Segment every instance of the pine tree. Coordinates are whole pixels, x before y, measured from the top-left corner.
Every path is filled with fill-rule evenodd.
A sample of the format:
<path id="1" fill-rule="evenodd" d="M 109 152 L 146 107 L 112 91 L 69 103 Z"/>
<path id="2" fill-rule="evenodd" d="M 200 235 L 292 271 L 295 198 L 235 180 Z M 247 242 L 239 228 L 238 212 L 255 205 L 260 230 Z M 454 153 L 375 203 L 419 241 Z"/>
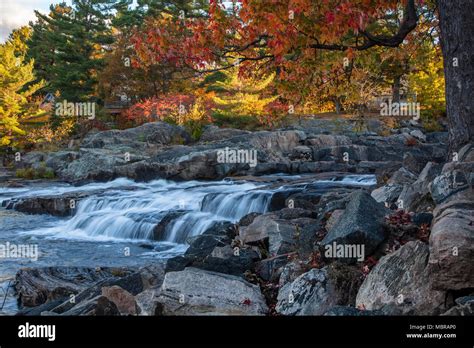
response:
<path id="1" fill-rule="evenodd" d="M 25 40 L 30 36 L 30 31 L 26 26 L 12 33 L 9 39 L 6 43 L 0 45 L 0 146 L 15 145 L 15 138 L 25 134 L 20 124 L 23 119 L 37 115 L 40 111 L 36 105 L 31 102 L 30 98 L 36 91 L 42 87 L 42 82 L 35 84 L 30 83 L 36 79 L 33 73 L 33 61 L 28 61 L 25 56 L 26 51 Z"/>
<path id="2" fill-rule="evenodd" d="M 111 10 L 116 0 L 74 0 L 71 7 L 64 3 L 50 6 L 50 13 L 46 15 L 36 12 L 37 19 L 36 23 L 32 23 L 33 33 L 30 43 L 29 56 L 35 59 L 35 67 L 38 72 L 38 77 L 43 78 L 48 82 L 47 91 L 59 94 L 61 98 L 73 101 L 85 101 L 93 96 L 97 83 L 97 74 L 104 65 L 103 56 L 113 40 L 108 22 Z"/>

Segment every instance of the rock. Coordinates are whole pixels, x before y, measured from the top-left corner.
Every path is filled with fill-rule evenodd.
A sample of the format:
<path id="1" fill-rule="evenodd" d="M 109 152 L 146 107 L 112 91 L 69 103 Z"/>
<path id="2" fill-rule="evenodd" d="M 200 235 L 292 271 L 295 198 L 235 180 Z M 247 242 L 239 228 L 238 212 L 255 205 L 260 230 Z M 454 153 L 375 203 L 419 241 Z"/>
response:
<path id="1" fill-rule="evenodd" d="M 158 298 L 160 291 L 161 285 L 159 286 L 150 288 L 140 293 L 135 296 L 135 301 L 138 308 L 138 312 L 140 316 L 151 316 L 160 315 L 156 311 L 158 302 Z"/>
<path id="2" fill-rule="evenodd" d="M 306 139 L 305 143 L 308 145 L 321 148 L 326 147 L 336 146 L 351 145 L 352 143 L 350 139 L 346 136 L 335 135 L 317 134 L 319 135 L 312 136 L 307 139 Z"/>
<path id="3" fill-rule="evenodd" d="M 294 280 L 290 282 L 280 279 L 280 290 L 278 294 L 276 310 L 278 313 L 286 315 L 322 315 L 335 305 L 354 305 L 357 292 L 361 282 L 361 272 L 355 268 L 336 262 L 329 266 L 319 269 L 313 269 L 299 276 Z"/>
<path id="4" fill-rule="evenodd" d="M 70 294 L 76 294 L 100 281 L 111 277 L 118 272 L 122 272 L 122 269 L 112 268 L 102 268 L 97 270 L 92 268 L 64 267 L 48 267 L 44 268 L 24 268 L 16 273 L 15 288 L 21 305 L 27 307 L 33 307 L 38 306 L 48 301 L 53 301 L 60 298 L 69 297 Z"/>
<path id="5" fill-rule="evenodd" d="M 439 204 L 446 200 L 450 196 L 469 187 L 469 183 L 464 171 L 458 170 L 445 172 L 435 178 L 430 186 L 431 195 L 436 203 Z"/>
<path id="6" fill-rule="evenodd" d="M 415 130 L 411 131 L 409 134 L 415 138 L 423 142 L 427 141 L 426 140 L 426 137 L 424 133 L 418 129 Z"/>
<path id="7" fill-rule="evenodd" d="M 124 130 L 111 130 L 88 134 L 81 145 L 84 148 L 115 148 L 118 144 L 136 149 L 142 149 L 147 147 L 147 144 L 152 144 L 163 145 L 188 143 L 191 137 L 180 127 L 163 122 L 150 122 L 137 127 Z"/>
<path id="8" fill-rule="evenodd" d="M 192 268 L 186 268 L 184 271 L 167 273 L 161 288 L 158 298 L 157 313 L 164 315 L 263 315 L 267 313 L 268 309 L 263 296 L 258 286 L 249 283 L 238 277 Z"/>
<path id="9" fill-rule="evenodd" d="M 302 189 L 290 189 L 292 190 L 278 191 L 273 193 L 269 203 L 268 210 L 271 211 L 277 211 L 288 207 L 287 204 L 287 199 L 291 196 L 296 193 L 300 193 Z"/>
<path id="10" fill-rule="evenodd" d="M 274 213 L 274 215 L 278 217 L 280 219 L 288 220 L 292 220 L 302 218 L 314 218 L 318 216 L 314 212 L 310 210 L 299 208 L 284 208 Z"/>
<path id="11" fill-rule="evenodd" d="M 289 220 L 278 219 L 274 214 L 266 214 L 256 217 L 254 221 L 248 226 L 241 227 L 239 231 L 239 240 L 246 244 L 254 245 L 258 245 L 268 240 L 269 251 L 272 256 L 285 254 L 296 250 L 299 240 L 302 234 L 303 227 L 317 221 L 313 219 L 295 219 L 288 221 Z M 311 235 L 311 231 L 307 231 L 304 235 L 305 236 Z"/>
<path id="12" fill-rule="evenodd" d="M 396 251 L 381 258 L 377 264 L 371 271 L 363 283 L 358 292 L 356 301 L 357 307 L 362 307 L 368 310 L 375 310 L 380 309 L 387 305 L 391 305 L 398 308 L 402 314 L 431 315 L 436 315 L 442 313 L 445 306 L 445 293 L 440 291 L 432 290 L 432 280 L 427 268 L 427 264 L 429 255 L 429 250 L 428 246 L 420 241 L 413 241 L 406 244 Z"/>
<path id="13" fill-rule="evenodd" d="M 471 301 L 464 305 L 458 305 L 449 309 L 449 310 L 442 314 L 440 315 L 445 316 L 474 316 L 474 301 Z"/>
<path id="14" fill-rule="evenodd" d="M 403 167 L 409 171 L 414 174 L 419 174 L 424 169 L 426 165 L 429 161 L 429 158 L 425 155 L 413 152 L 406 152 L 403 156 Z"/>
<path id="15" fill-rule="evenodd" d="M 121 315 L 138 315 L 138 307 L 135 301 L 134 296 L 127 291 L 118 286 L 112 286 L 110 287 L 102 287 L 102 296 L 106 297 L 107 299 L 115 304 Z"/>
<path id="16" fill-rule="evenodd" d="M 258 253 L 251 249 L 238 248 L 235 250 L 228 246 L 223 247 L 216 247 L 210 255 L 200 262 L 192 262 L 193 267 L 210 271 L 238 276 L 242 276 L 247 271 L 253 271 L 254 267 L 254 262 L 260 258 Z"/>
<path id="17" fill-rule="evenodd" d="M 282 288 L 285 284 L 293 282 L 295 280 L 305 272 L 302 266 L 298 261 L 294 260 L 294 261 L 289 262 L 278 270 L 280 274 L 279 283 L 279 287 Z"/>
<path id="18" fill-rule="evenodd" d="M 432 213 L 424 212 L 420 212 L 422 213 L 417 213 L 413 215 L 412 221 L 418 226 L 420 226 L 424 224 L 430 226 L 433 219 L 433 215 Z"/>
<path id="19" fill-rule="evenodd" d="M 382 203 L 387 203 L 390 205 L 397 202 L 397 200 L 401 193 L 403 189 L 403 185 L 394 184 L 390 184 L 378 188 L 372 191 L 371 195 L 377 202 Z"/>
<path id="20" fill-rule="evenodd" d="M 238 129 L 226 128 L 220 128 L 216 126 L 211 125 L 204 127 L 203 132 L 200 138 L 200 142 L 209 142 L 220 141 L 232 138 L 238 136 L 249 134 L 251 132 L 247 131 Z"/>
<path id="21" fill-rule="evenodd" d="M 378 316 L 383 315 L 382 311 L 374 310 L 375 311 L 365 310 L 361 310 L 353 307 L 345 306 L 334 306 L 324 313 L 324 316 Z"/>
<path id="22" fill-rule="evenodd" d="M 409 212 L 414 212 L 433 211 L 435 204 L 431 195 L 429 191 L 423 188 L 424 184 L 419 182 L 416 182 L 410 185 L 405 185 L 397 200 L 397 207 L 405 210 Z"/>
<path id="23" fill-rule="evenodd" d="M 250 213 L 241 218 L 238 224 L 240 226 L 249 226 L 254 220 L 257 216 L 261 215 L 262 214 L 258 213 L 253 212 L 255 213 Z"/>
<path id="24" fill-rule="evenodd" d="M 87 309 L 95 306 L 97 298 L 102 296 L 102 288 L 117 286 L 123 289 L 134 296 L 144 291 L 149 284 L 161 284 L 162 279 L 160 274 L 155 275 L 156 278 L 160 277 L 161 280 L 150 281 L 149 272 L 155 269 L 155 265 L 143 268 L 136 273 L 131 270 L 115 269 L 113 276 L 99 281 L 91 286 L 76 294 L 74 298 L 75 301 L 70 301 L 69 297 L 65 302 L 50 310 L 55 313 L 62 315 L 83 315 Z M 161 265 L 159 268 L 162 269 Z"/>
<path id="25" fill-rule="evenodd" d="M 47 214 L 55 216 L 64 217 L 74 215 L 77 205 L 79 201 L 93 194 L 98 193 L 102 191 L 89 191 L 91 192 L 75 193 L 66 194 L 58 196 L 30 197 L 8 200 L 1 203 L 8 209 L 14 209 L 14 210 L 30 214 Z"/>
<path id="26" fill-rule="evenodd" d="M 120 312 L 114 302 L 111 301 L 104 296 L 98 296 L 83 302 L 69 310 L 61 314 L 63 316 L 120 316 Z"/>
<path id="27" fill-rule="evenodd" d="M 256 274 L 265 281 L 274 281 L 278 279 L 280 275 L 281 269 L 284 266 L 289 262 L 288 255 L 279 255 L 277 256 L 265 259 L 257 263 L 255 267 Z"/>
<path id="28" fill-rule="evenodd" d="M 395 171 L 391 177 L 387 182 L 387 184 L 411 184 L 417 180 L 417 176 L 409 171 L 402 167 L 396 171 Z"/>
<path id="29" fill-rule="evenodd" d="M 326 230 L 329 230 L 333 228 L 336 223 L 340 220 L 344 212 L 345 211 L 341 209 L 338 209 L 334 210 L 329 218 L 326 223 Z"/>
<path id="30" fill-rule="evenodd" d="M 290 156 L 291 161 L 292 160 L 309 161 L 313 159 L 313 151 L 310 147 L 306 146 L 296 146 L 293 150 Z"/>
<path id="31" fill-rule="evenodd" d="M 171 211 L 166 214 L 154 228 L 153 231 L 153 240 L 157 241 L 161 241 L 166 240 L 166 235 L 167 229 L 166 231 L 167 226 L 175 220 L 181 217 L 188 212 L 184 211 Z"/>
<path id="32" fill-rule="evenodd" d="M 334 242 L 337 244 L 361 244 L 365 246 L 365 256 L 370 255 L 385 238 L 385 233 L 382 224 L 387 211 L 384 206 L 376 202 L 369 194 L 364 191 L 355 191 L 349 197 L 349 202 L 343 214 L 339 220 L 327 234 L 321 243 L 324 245 L 332 244 Z"/>
<path id="33" fill-rule="evenodd" d="M 444 203 L 437 206 L 433 213 L 434 217 L 429 241 L 430 245 L 430 257 L 429 261 L 431 278 L 433 279 L 434 288 L 442 290 L 459 290 L 463 289 L 474 288 L 474 266 L 472 261 L 474 258 L 474 206 L 473 195 L 469 188 L 453 195 Z"/>

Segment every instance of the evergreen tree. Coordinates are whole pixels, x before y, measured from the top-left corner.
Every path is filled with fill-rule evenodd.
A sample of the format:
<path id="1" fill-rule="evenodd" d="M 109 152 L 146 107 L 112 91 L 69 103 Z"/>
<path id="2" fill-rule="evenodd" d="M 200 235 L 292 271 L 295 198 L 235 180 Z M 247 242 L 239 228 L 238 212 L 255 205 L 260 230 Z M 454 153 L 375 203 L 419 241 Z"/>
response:
<path id="1" fill-rule="evenodd" d="M 37 115 L 40 111 L 37 106 L 29 99 L 37 90 L 42 87 L 42 83 L 30 84 L 35 78 L 33 72 L 33 61 L 28 61 L 25 57 L 26 50 L 25 41 L 29 36 L 31 31 L 26 27 L 13 32 L 7 42 L 0 45 L 0 146 L 16 145 L 14 140 L 25 133 L 21 126 L 21 121 L 26 118 Z"/>
<path id="2" fill-rule="evenodd" d="M 47 16 L 36 11 L 37 22 L 32 24 L 33 35 L 29 43 L 29 56 L 35 59 L 35 67 L 38 72 L 38 77 L 43 78 L 48 82 L 47 91 L 61 95 L 61 99 L 66 99 L 72 101 L 83 101 L 93 97 L 97 83 L 97 75 L 104 65 L 103 56 L 113 40 L 108 23 L 115 0 L 73 0 L 72 8 L 63 3 L 51 6 L 51 11 Z"/>

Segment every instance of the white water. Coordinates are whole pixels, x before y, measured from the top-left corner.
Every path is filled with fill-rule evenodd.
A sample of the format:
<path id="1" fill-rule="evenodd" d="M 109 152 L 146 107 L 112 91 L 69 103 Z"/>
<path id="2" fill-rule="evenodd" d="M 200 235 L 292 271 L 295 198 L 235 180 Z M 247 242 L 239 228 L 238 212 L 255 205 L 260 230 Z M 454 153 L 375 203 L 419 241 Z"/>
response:
<path id="1" fill-rule="evenodd" d="M 27 233 L 46 235 L 55 238 L 90 239 L 106 241 L 129 239 L 140 241 L 153 239 L 153 229 L 169 211 L 187 211 L 184 215 L 171 222 L 167 227 L 164 242 L 184 243 L 188 237 L 201 234 L 216 222 L 226 220 L 234 222 L 251 212 L 265 212 L 272 192 L 261 190 L 255 191 L 257 185 L 249 183 L 236 183 L 229 181 L 215 182 L 211 184 L 198 182 L 174 183 L 162 180 L 152 182 L 145 184 L 137 184 L 121 179 L 121 183 L 109 184 L 109 189 L 104 192 L 91 196 L 78 202 L 74 216 L 67 220 L 59 220 L 55 227 L 35 230 Z M 39 190 L 43 194 L 53 194 L 45 190 Z M 86 190 L 94 190 L 98 187 L 87 187 Z M 84 191 L 84 187 L 74 189 Z M 70 188 L 66 192 L 72 192 L 75 190 Z"/>
<path id="2" fill-rule="evenodd" d="M 74 216 L 67 219 L 58 219 L 54 227 L 43 228 L 22 232 L 29 234 L 45 236 L 49 238 L 94 240 L 99 241 L 129 240 L 136 241 L 153 240 L 155 227 L 169 212 L 184 211 L 181 215 L 169 223 L 159 241 L 175 244 L 185 244 L 189 237 L 201 234 L 218 221 L 227 221 L 236 222 L 249 213 L 254 212 L 263 213 L 267 211 L 273 192 L 285 190 L 287 185 L 270 191 L 261 188 L 266 184 L 258 183 L 223 181 L 206 183 L 194 181 L 182 183 L 177 183 L 161 180 L 144 183 L 138 183 L 125 179 L 118 179 L 104 184 L 96 183 L 79 187 L 63 186 L 52 188 L 38 188 L 4 189 L 1 194 L 6 197 L 20 197 L 54 195 L 73 192 L 89 192 L 93 195 L 78 202 Z M 374 175 L 350 175 L 341 179 L 310 181 L 298 185 L 302 190 L 315 185 L 324 190 L 331 185 L 356 186 L 374 185 L 375 181 Z"/>

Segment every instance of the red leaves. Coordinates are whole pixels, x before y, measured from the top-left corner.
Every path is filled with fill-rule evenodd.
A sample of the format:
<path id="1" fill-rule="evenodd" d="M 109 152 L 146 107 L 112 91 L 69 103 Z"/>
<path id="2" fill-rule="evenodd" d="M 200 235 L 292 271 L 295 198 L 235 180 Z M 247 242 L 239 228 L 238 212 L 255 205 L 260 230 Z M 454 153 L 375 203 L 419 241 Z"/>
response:
<path id="1" fill-rule="evenodd" d="M 411 217 L 409 213 L 401 209 L 399 210 L 398 210 L 393 214 L 387 217 L 388 223 L 392 224 L 393 225 L 402 225 L 407 224 L 411 222 Z"/>
<path id="2" fill-rule="evenodd" d="M 250 299 L 249 298 L 245 298 L 242 302 L 243 306 L 244 305 L 250 306 L 252 303 Z"/>
<path id="3" fill-rule="evenodd" d="M 332 12 L 327 12 L 325 15 L 326 22 L 329 24 L 332 24 L 335 20 L 335 14 Z"/>

